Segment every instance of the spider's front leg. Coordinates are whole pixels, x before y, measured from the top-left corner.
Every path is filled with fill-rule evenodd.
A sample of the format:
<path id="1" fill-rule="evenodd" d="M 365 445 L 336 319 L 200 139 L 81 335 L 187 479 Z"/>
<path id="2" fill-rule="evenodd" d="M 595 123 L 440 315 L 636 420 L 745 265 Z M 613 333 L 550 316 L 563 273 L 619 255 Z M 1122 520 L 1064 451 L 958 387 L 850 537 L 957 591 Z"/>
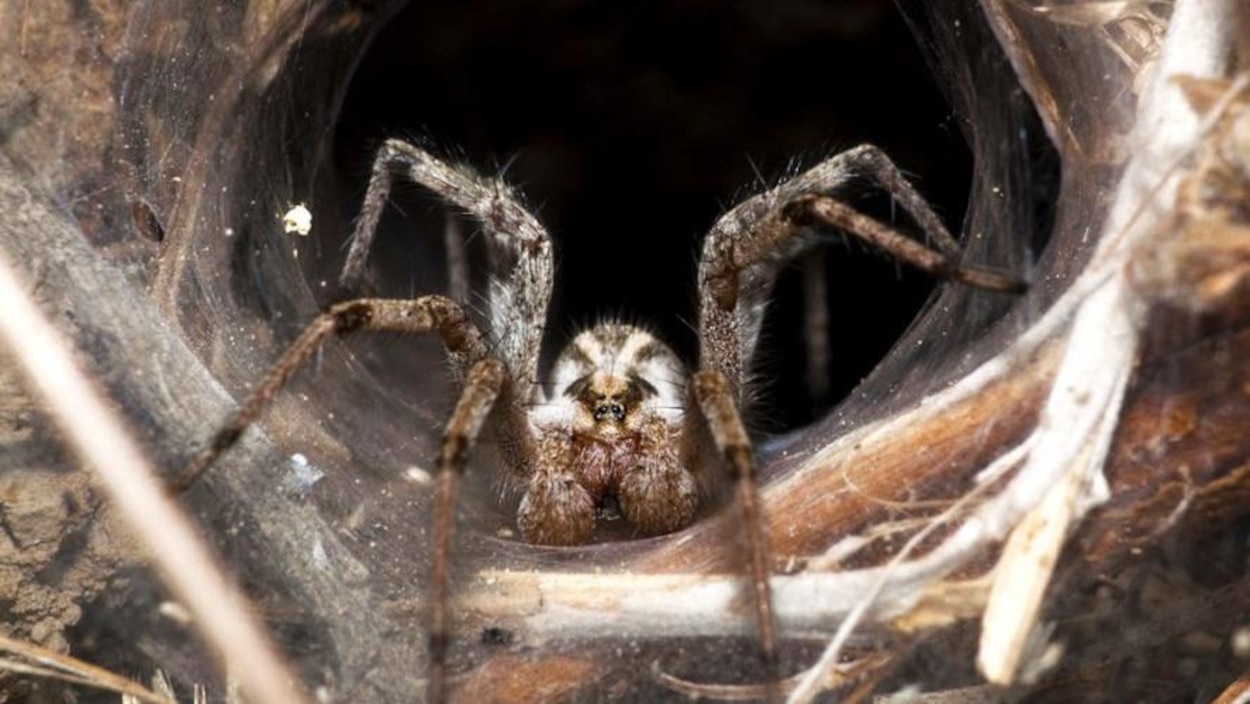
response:
<path id="1" fill-rule="evenodd" d="M 457 375 L 462 377 L 471 365 L 487 356 L 486 347 L 480 333 L 459 305 L 444 296 L 432 295 L 410 300 L 386 299 L 357 299 L 333 305 L 307 326 L 256 386 L 247 399 L 214 436 L 207 446 L 169 483 L 176 494 L 185 491 L 224 453 L 236 444 L 244 431 L 259 419 L 264 410 L 298 370 L 330 339 L 360 332 L 397 332 L 407 334 L 438 333 L 442 338 Z"/>
<path id="2" fill-rule="evenodd" d="M 729 465 L 734 481 L 734 499 L 739 511 L 746 539 L 753 597 L 756 608 L 756 619 L 770 700 L 775 699 L 779 675 L 776 629 L 769 575 L 772 571 L 769 546 L 764 529 L 762 505 L 751 444 L 740 415 L 729 380 L 720 371 L 704 369 L 695 373 L 691 381 L 691 396 L 705 420 L 717 450 Z"/>
<path id="3" fill-rule="evenodd" d="M 183 491 L 237 441 L 288 381 L 330 338 L 361 332 L 438 333 L 444 342 L 454 370 L 464 381 L 464 389 L 444 432 L 437 466 L 433 502 L 433 524 L 428 645 L 430 661 L 429 702 L 445 702 L 445 667 L 449 638 L 448 600 L 450 547 L 458 483 L 468 456 L 486 420 L 506 386 L 507 373 L 503 362 L 489 356 L 481 335 L 460 306 L 443 296 L 431 295 L 412 300 L 360 299 L 336 304 L 310 323 L 203 451 L 173 480 L 174 491 Z"/>
<path id="4" fill-rule="evenodd" d="M 975 286 L 998 291 L 1021 291 L 1024 284 L 1008 276 L 959 264 L 959 246 L 935 214 L 884 153 L 869 144 L 841 153 L 771 190 L 744 201 L 719 219 L 705 240 L 698 273 L 699 293 L 700 366 L 692 381 L 692 401 L 702 415 L 719 454 L 731 470 L 747 543 L 760 644 L 772 687 L 776 688 L 777 648 L 769 577 L 772 562 L 763 519 L 763 508 L 749 439 L 739 416 L 768 298 L 783 265 L 815 246 L 814 228 L 835 228 L 855 236 L 918 268 Z M 837 200 L 838 193 L 855 177 L 868 176 L 900 203 L 933 243 L 933 248 L 907 238 L 887 225 L 863 215 Z"/>
<path id="5" fill-rule="evenodd" d="M 465 386 L 443 434 L 434 486 L 434 497 L 430 597 L 430 619 L 428 636 L 429 662 L 428 702 L 436 704 L 446 701 L 446 664 L 450 638 L 450 620 L 447 606 L 449 598 L 451 541 L 459 481 L 465 470 L 467 459 L 483 426 L 506 383 L 506 367 L 494 358 L 482 358 L 471 367 L 465 377 Z"/>
<path id="6" fill-rule="evenodd" d="M 492 420 L 491 435 L 505 459 L 505 467 L 515 478 L 533 477 L 539 464 L 538 440 L 529 421 L 530 389 L 536 382 L 539 352 L 550 294 L 553 265 L 550 240 L 543 227 L 502 180 L 482 177 L 471 170 L 442 161 L 424 149 L 394 138 L 383 143 L 374 161 L 369 184 L 339 283 L 350 290 L 360 281 L 380 218 L 396 177 L 413 182 L 478 221 L 485 236 L 492 277 L 486 299 L 489 337 L 485 342 L 477 335 L 475 353 L 456 360 L 451 339 L 447 341 L 457 376 L 465 381 L 464 391 L 444 435 L 435 492 L 429 640 L 429 701 L 438 704 L 446 700 L 446 664 L 449 641 L 449 583 L 450 541 L 457 484 L 468 453 L 488 416 Z M 458 232 L 448 232 L 449 278 L 463 289 L 453 295 L 463 297 L 468 278 Z"/>

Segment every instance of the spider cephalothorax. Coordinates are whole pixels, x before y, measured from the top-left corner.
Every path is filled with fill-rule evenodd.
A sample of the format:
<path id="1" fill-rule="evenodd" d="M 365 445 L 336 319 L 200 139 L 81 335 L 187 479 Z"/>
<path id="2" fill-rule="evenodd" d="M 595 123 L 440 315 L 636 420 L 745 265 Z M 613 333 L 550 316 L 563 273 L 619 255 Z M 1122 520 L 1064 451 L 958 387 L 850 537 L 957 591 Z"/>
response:
<path id="1" fill-rule="evenodd" d="M 579 334 L 557 359 L 549 396 L 529 415 L 539 437 L 538 459 L 518 512 L 518 523 L 525 540 L 541 544 L 574 545 L 591 540 L 597 511 L 609 500 L 616 503 L 627 522 L 645 534 L 668 533 L 691 523 L 698 505 L 698 486 L 680 451 L 687 375 L 677 355 L 652 335 L 634 326 L 606 323 Z"/>
<path id="2" fill-rule="evenodd" d="M 464 386 L 444 433 L 434 481 L 428 633 L 430 702 L 445 701 L 449 623 L 450 544 L 457 487 L 479 433 L 485 429 L 500 449 L 505 473 L 523 489 L 517 519 L 524 539 L 537 544 L 576 545 L 593 538 L 597 511 L 613 501 L 638 533 L 668 533 L 692 523 L 698 510 L 699 484 L 727 468 L 748 554 L 751 597 L 766 672 L 773 677 L 770 693 L 776 695 L 776 645 L 768 577 L 771 570 L 750 441 L 739 416 L 766 302 L 781 266 L 819 242 L 814 232 L 834 227 L 855 235 L 924 270 L 984 288 L 1019 291 L 1020 283 L 1008 277 L 958 265 L 959 248 L 936 216 L 881 151 L 867 145 L 848 150 L 731 209 L 718 220 L 706 237 L 699 265 L 699 352 L 697 369 L 690 375 L 672 350 L 638 327 L 612 323 L 598 325 L 577 336 L 556 361 L 552 383 L 536 394 L 527 393 L 536 378 L 554 271 L 549 235 L 503 183 L 448 164 L 412 144 L 389 139 L 379 151 L 340 282 L 349 288 L 359 281 L 394 177 L 401 174 L 480 223 L 494 269 L 487 301 L 487 326 L 480 330 L 459 302 L 435 293 L 410 300 L 363 298 L 336 304 L 311 322 L 212 442 L 178 478 L 184 488 L 234 442 L 299 367 L 329 338 L 359 331 L 437 333 L 445 344 L 455 376 Z M 851 178 L 869 176 L 890 193 L 932 240 L 936 251 L 907 238 L 835 199 Z M 449 255 L 449 280 L 467 281 L 462 258 Z"/>

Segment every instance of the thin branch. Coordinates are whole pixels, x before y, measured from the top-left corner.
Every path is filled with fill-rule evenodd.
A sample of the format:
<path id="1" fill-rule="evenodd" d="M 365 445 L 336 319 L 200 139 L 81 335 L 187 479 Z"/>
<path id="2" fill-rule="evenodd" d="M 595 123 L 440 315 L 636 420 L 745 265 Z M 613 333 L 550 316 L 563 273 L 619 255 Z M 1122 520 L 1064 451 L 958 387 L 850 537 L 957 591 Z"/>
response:
<path id="1" fill-rule="evenodd" d="M 149 462 L 89 379 L 82 373 L 69 352 L 70 346 L 41 314 L 4 254 L 0 254 L 0 329 L 0 336 L 13 352 L 35 392 L 44 399 L 76 454 L 86 466 L 93 470 L 131 528 L 152 553 L 168 586 L 191 610 L 203 636 L 212 643 L 223 666 L 228 662 L 236 669 L 245 689 L 256 702 L 293 703 L 306 701 L 290 684 L 297 681 L 247 612 L 244 602 L 234 591 L 190 523 L 166 495 Z"/>
<path id="2" fill-rule="evenodd" d="M 4 670 L 107 690 L 132 697 L 137 700 L 154 704 L 169 704 L 172 700 L 168 697 L 154 692 L 133 681 L 87 662 L 0 634 L 0 651 L 6 651 L 30 660 L 34 664 L 0 657 L 0 670 Z"/>

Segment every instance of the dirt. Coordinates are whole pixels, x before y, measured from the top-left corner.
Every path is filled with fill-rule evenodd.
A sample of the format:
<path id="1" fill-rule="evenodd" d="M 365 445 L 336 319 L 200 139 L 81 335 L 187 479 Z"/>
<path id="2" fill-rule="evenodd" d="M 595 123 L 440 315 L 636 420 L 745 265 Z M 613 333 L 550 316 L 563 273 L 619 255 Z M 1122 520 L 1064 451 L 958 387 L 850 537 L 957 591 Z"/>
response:
<path id="1" fill-rule="evenodd" d="M 0 624 L 6 634 L 61 653 L 71 653 L 69 631 L 82 619 L 83 607 L 109 588 L 121 568 L 136 558 L 130 542 L 111 518 L 109 510 L 92 487 L 90 477 L 64 449 L 51 422 L 23 386 L 14 362 L 0 355 Z M 31 680 L 7 682 L 0 676 L 0 702 L 28 695 Z"/>

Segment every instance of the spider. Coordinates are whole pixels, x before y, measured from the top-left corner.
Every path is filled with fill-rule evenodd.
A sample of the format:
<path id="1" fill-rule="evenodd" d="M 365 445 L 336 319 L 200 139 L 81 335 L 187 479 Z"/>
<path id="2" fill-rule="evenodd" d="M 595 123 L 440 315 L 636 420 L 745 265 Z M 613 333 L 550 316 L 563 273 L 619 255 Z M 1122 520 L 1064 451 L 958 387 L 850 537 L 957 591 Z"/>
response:
<path id="1" fill-rule="evenodd" d="M 350 290 L 358 285 L 395 176 L 411 180 L 476 220 L 486 236 L 494 275 L 489 284 L 486 330 L 480 329 L 459 303 L 444 295 L 426 295 L 411 300 L 360 298 L 332 305 L 306 327 L 207 446 L 173 481 L 182 490 L 234 443 L 296 371 L 329 339 L 359 332 L 437 333 L 445 346 L 461 393 L 444 431 L 435 471 L 428 641 L 430 663 L 428 701 L 445 702 L 449 620 L 448 596 L 451 535 L 458 486 L 475 443 L 483 430 L 499 445 L 506 475 L 522 489 L 516 522 L 524 541 L 565 547 L 591 541 L 600 509 L 611 501 L 637 533 L 667 534 L 692 524 L 700 507 L 700 480 L 727 467 L 749 557 L 749 582 L 761 657 L 776 693 L 777 638 L 769 585 L 770 562 L 751 442 L 739 415 L 768 297 L 781 267 L 818 243 L 817 233 L 825 228 L 846 231 L 929 273 L 990 290 L 1018 293 L 1024 286 L 1006 274 L 958 265 L 959 247 L 934 213 L 883 152 L 869 144 L 848 150 L 730 209 L 706 235 L 698 268 L 698 368 L 689 372 L 672 349 L 640 327 L 604 321 L 575 336 L 557 359 L 549 383 L 539 383 L 539 351 L 546 325 L 553 271 L 552 246 L 545 230 L 502 180 L 485 178 L 401 140 L 387 140 L 379 150 L 339 283 Z M 851 208 L 834 198 L 854 177 L 866 176 L 893 196 L 935 244 L 934 250 Z"/>

